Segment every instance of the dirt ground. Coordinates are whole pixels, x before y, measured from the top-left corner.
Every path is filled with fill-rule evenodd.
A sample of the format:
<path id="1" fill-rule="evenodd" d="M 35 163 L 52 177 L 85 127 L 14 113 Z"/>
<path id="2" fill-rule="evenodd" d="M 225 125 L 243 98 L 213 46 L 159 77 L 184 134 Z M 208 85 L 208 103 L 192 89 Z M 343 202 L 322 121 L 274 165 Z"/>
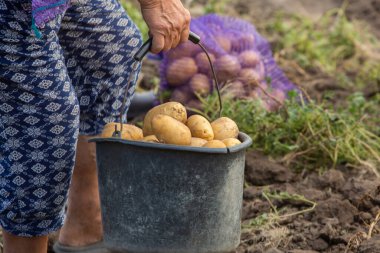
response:
<path id="1" fill-rule="evenodd" d="M 247 155 L 246 170 L 246 181 L 249 186 L 244 189 L 244 203 L 242 216 L 243 230 L 241 238 L 241 243 L 235 253 L 380 253 L 380 225 L 375 225 L 380 219 L 380 179 L 372 172 L 364 168 L 351 168 L 343 166 L 337 169 L 319 173 L 311 172 L 293 173 L 291 168 L 287 168 L 251 150 Z M 253 22 L 255 26 L 278 11 L 300 14 L 316 20 L 322 16 L 328 10 L 342 6 L 343 0 L 257 0 L 253 1 L 237 0 L 232 2 L 233 8 L 229 8 L 227 14 L 240 17 Z M 347 9 L 347 17 L 365 22 L 380 39 L 380 0 L 370 0 L 362 1 L 350 0 Z M 343 100 L 353 91 L 339 88 L 330 77 L 322 76 L 313 76 L 311 80 L 302 80 L 310 94 L 317 99 L 326 91 L 334 91 L 338 100 Z M 278 196 L 285 193 L 290 194 L 296 194 L 304 196 L 309 202 L 301 201 L 296 199 L 268 200 L 263 196 L 263 192 L 269 192 Z M 193 10 L 193 15 L 198 15 L 201 7 L 195 6 Z M 273 206 L 277 208 L 279 215 L 275 214 Z M 288 75 L 295 73 L 285 70 Z M 149 71 L 148 76 L 150 80 L 152 72 Z M 312 202 L 316 203 L 315 207 L 310 206 Z M 151 65 L 147 67 L 148 71 L 152 69 Z M 260 223 L 253 226 L 252 222 Z M 201 6 L 203 1 L 198 1 Z"/>
<path id="2" fill-rule="evenodd" d="M 379 226 L 375 226 L 370 233 L 371 223 L 375 225 L 376 216 L 380 217 L 380 180 L 370 171 L 363 168 L 352 168 L 342 167 L 336 170 L 329 170 L 321 174 L 315 172 L 293 173 L 290 169 L 272 161 L 266 157 L 254 152 L 249 152 L 247 156 L 245 177 L 249 185 L 244 192 L 243 221 L 243 227 L 247 226 L 252 219 L 260 221 L 257 217 L 262 217 L 263 214 L 274 213 L 272 205 L 284 211 L 279 213 L 280 218 L 273 214 L 273 220 L 269 219 L 258 227 L 249 229 L 242 233 L 241 244 L 235 253 L 278 253 L 282 252 L 297 253 L 327 252 L 336 253 L 350 252 L 371 253 L 380 252 L 380 241 Z M 308 201 L 315 202 L 316 206 L 312 209 L 310 203 L 296 199 L 268 200 L 263 196 L 263 192 L 275 193 L 279 196 L 283 193 L 303 195 Z"/>
<path id="3" fill-rule="evenodd" d="M 251 1 L 240 0 L 236 1 L 232 1 L 234 8 L 230 8 L 228 12 L 235 13 L 238 17 L 243 17 L 252 21 L 256 24 L 260 23 L 264 19 L 271 17 L 274 13 L 279 11 L 306 16 L 315 20 L 321 17 L 322 14 L 331 9 L 342 6 L 345 1 L 343 0 L 322 0 L 318 1 L 310 0 L 259 0 Z M 347 11 L 348 18 L 359 20 L 367 23 L 371 28 L 373 33 L 377 35 L 380 39 L 380 0 L 366 0 L 362 1 L 354 0 L 348 0 Z"/>
<path id="4" fill-rule="evenodd" d="M 312 172 L 294 173 L 288 168 L 269 160 L 268 158 L 254 152 L 249 152 L 247 156 L 246 169 L 246 180 L 249 185 L 244 192 L 243 227 L 250 227 L 242 233 L 241 244 L 235 253 L 314 253 L 318 252 L 339 253 L 353 252 L 358 253 L 380 253 L 380 226 L 375 223 L 380 220 L 380 179 L 376 177 L 374 173 L 364 168 L 354 168 L 342 167 L 336 170 L 330 170 L 323 173 Z M 306 0 L 284 0 L 250 1 L 234 1 L 234 7 L 231 12 L 257 24 L 278 10 L 307 16 L 316 20 L 329 9 L 341 6 L 344 1 L 338 0 L 324 0 L 320 1 Z M 347 17 L 366 22 L 375 34 L 380 38 L 380 1 L 376 0 L 360 1 L 350 0 L 347 9 Z M 334 90 L 337 99 L 343 99 L 353 91 L 347 90 L 338 90 L 330 78 L 326 77 L 317 82 L 304 82 L 311 87 L 304 87 L 316 98 L 328 90 Z M 277 193 L 277 197 L 283 193 L 303 195 L 307 200 L 317 203 L 314 208 L 310 206 L 310 202 L 301 201 L 296 199 L 272 200 L 264 197 L 263 192 Z M 273 206 L 284 213 L 276 215 Z M 252 227 L 252 221 L 259 224 L 261 226 Z"/>
<path id="5" fill-rule="evenodd" d="M 365 168 L 352 168 L 345 166 L 323 172 L 310 172 L 294 173 L 291 169 L 283 166 L 254 151 L 249 151 L 247 155 L 246 166 L 246 178 L 247 186 L 244 191 L 244 202 L 242 215 L 243 231 L 241 238 L 241 244 L 234 253 L 380 253 L 380 225 L 375 223 L 380 219 L 380 179 L 376 177 L 374 173 Z M 269 17 L 279 10 L 308 16 L 316 20 L 328 10 L 342 5 L 343 0 L 323 0 L 319 1 L 309 0 L 234 0 L 228 14 L 239 16 L 257 24 L 262 20 Z M 374 33 L 380 38 L 380 0 L 366 0 L 362 1 L 350 0 L 347 9 L 348 16 L 368 23 Z M 334 85 L 328 78 L 318 82 L 314 82 L 309 89 L 316 91 L 311 95 L 316 96 L 328 90 L 334 90 Z M 280 200 L 275 197 L 268 199 L 262 193 L 268 192 L 278 197 L 285 193 L 289 196 L 304 196 L 306 199 L 286 198 Z M 150 80 L 157 72 L 152 70 L 155 66 L 145 66 L 145 80 Z M 341 100 L 352 91 L 346 90 L 341 90 Z M 274 206 L 279 213 L 275 213 Z M 198 12 L 195 7 L 194 13 Z"/>

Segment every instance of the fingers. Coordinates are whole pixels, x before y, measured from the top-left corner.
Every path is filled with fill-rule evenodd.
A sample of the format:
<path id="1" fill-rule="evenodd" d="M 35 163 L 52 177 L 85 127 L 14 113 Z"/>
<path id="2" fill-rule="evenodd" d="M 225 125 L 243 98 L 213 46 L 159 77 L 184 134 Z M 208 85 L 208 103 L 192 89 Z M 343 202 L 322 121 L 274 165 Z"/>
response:
<path id="1" fill-rule="evenodd" d="M 151 51 L 154 53 L 158 53 L 162 51 L 166 51 L 176 47 L 181 43 L 188 41 L 190 21 L 191 17 L 189 11 L 184 8 L 180 0 L 174 0 L 170 1 L 164 0 L 158 0 L 164 8 L 148 5 L 148 1 L 146 4 L 142 4 L 142 13 L 151 33 L 153 40 Z"/>
<path id="2" fill-rule="evenodd" d="M 172 36 L 172 48 L 176 48 L 180 42 L 181 37 L 180 36 L 180 32 L 175 32 L 177 33 L 173 33 Z"/>
<path id="3" fill-rule="evenodd" d="M 163 50 L 166 51 L 170 50 L 172 47 L 173 42 L 171 36 L 169 35 L 168 34 L 165 38 L 165 44 Z"/>
<path id="4" fill-rule="evenodd" d="M 180 43 L 184 43 L 184 42 L 188 41 L 190 29 L 188 28 L 186 28 L 186 29 L 182 31 L 180 39 Z"/>
<path id="5" fill-rule="evenodd" d="M 190 12 L 187 10 L 185 10 L 184 21 L 183 27 L 182 27 L 180 35 L 180 43 L 184 43 L 184 42 L 188 41 L 190 29 L 190 25 L 191 17 Z"/>
<path id="6" fill-rule="evenodd" d="M 157 54 L 161 52 L 164 48 L 166 43 L 165 41 L 165 37 L 162 35 L 158 33 L 154 33 L 156 34 L 152 34 L 153 39 L 152 43 L 151 52 Z"/>

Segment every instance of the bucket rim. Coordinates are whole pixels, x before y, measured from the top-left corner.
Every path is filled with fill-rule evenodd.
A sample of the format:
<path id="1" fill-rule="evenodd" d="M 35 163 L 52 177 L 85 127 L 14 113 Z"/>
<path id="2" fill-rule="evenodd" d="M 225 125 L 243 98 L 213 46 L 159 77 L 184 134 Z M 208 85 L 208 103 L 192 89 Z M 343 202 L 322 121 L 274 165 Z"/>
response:
<path id="1" fill-rule="evenodd" d="M 188 152 L 205 153 L 220 154 L 235 153 L 246 149 L 252 145 L 252 139 L 246 134 L 240 131 L 238 138 L 242 143 L 238 145 L 232 147 L 222 148 L 211 148 L 199 147 L 183 146 L 168 144 L 156 143 L 139 141 L 135 141 L 118 138 L 115 137 L 107 138 L 98 137 L 90 139 L 89 142 L 102 143 L 110 142 L 111 143 L 119 143 L 138 147 L 149 148 L 164 150 L 186 151 Z"/>

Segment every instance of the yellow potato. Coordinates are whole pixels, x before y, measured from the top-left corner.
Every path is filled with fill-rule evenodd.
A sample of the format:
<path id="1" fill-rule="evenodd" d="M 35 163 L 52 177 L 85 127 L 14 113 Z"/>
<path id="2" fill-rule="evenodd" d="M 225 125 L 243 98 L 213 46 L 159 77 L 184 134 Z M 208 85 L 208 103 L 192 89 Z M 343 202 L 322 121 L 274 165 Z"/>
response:
<path id="1" fill-rule="evenodd" d="M 190 146 L 196 147 L 200 147 L 204 146 L 207 142 L 207 140 L 201 138 L 193 137 L 191 138 L 191 142 Z"/>
<path id="2" fill-rule="evenodd" d="M 186 124 L 190 130 L 193 137 L 201 138 L 206 140 L 209 141 L 214 139 L 214 135 L 213 130 L 210 123 L 209 123 L 207 119 L 200 115 L 194 115 L 190 117 L 189 117 Z"/>
<path id="3" fill-rule="evenodd" d="M 234 138 L 226 138 L 228 139 L 224 139 L 222 142 L 228 147 L 230 147 L 241 144 L 241 143 L 238 139 Z"/>
<path id="4" fill-rule="evenodd" d="M 148 136 L 153 134 L 152 127 L 152 120 L 155 115 L 160 114 L 169 116 L 183 123 L 187 122 L 187 113 L 185 107 L 181 104 L 177 102 L 168 102 L 153 108 L 147 113 L 144 119 L 143 130 L 144 136 Z"/>
<path id="5" fill-rule="evenodd" d="M 214 139 L 219 140 L 223 140 L 229 138 L 237 138 L 239 131 L 237 124 L 232 120 L 226 117 L 222 117 L 212 122 L 211 124 L 214 134 Z"/>
<path id="6" fill-rule="evenodd" d="M 226 148 L 226 146 L 222 141 L 218 140 L 210 140 L 212 141 L 208 141 L 203 147 L 212 148 Z"/>
<path id="7" fill-rule="evenodd" d="M 150 135 L 145 137 L 141 140 L 147 142 L 152 142 L 159 143 L 159 141 L 155 135 Z"/>
<path id="8" fill-rule="evenodd" d="M 187 126 L 181 122 L 169 116 L 160 114 L 154 116 L 151 122 L 152 126 L 153 134 L 157 137 L 159 141 L 167 144 L 184 145 L 191 145 L 191 133 Z"/>
<path id="9" fill-rule="evenodd" d="M 133 140 L 139 140 L 143 139 L 143 131 L 139 128 L 133 125 L 127 124 L 123 124 L 123 130 L 121 136 L 122 139 Z M 113 122 L 111 123 L 107 123 L 102 132 L 101 137 L 106 138 L 113 137 L 113 133 L 115 132 L 115 125 L 118 131 L 120 131 L 121 127 L 120 123 Z"/>

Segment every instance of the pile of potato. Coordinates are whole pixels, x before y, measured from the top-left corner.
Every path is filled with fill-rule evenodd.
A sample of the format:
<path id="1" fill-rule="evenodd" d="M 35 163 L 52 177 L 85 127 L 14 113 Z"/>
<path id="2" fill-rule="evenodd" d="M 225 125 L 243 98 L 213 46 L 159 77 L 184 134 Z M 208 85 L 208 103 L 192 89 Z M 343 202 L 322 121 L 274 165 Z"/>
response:
<path id="1" fill-rule="evenodd" d="M 277 65 L 273 57 L 269 42 L 259 34 L 253 25 L 243 20 L 214 14 L 210 14 L 192 19 L 192 30 L 200 36 L 201 42 L 207 50 L 215 69 L 217 78 L 225 96 L 233 98 L 259 100 L 261 105 L 268 111 L 275 111 L 283 105 L 290 90 L 297 90 L 296 86 L 292 84 Z M 205 53 L 196 45 L 191 42 L 186 42 L 173 49 L 164 53 L 160 66 L 160 95 L 162 101 L 177 101 L 189 108 L 202 109 L 202 105 L 199 100 L 199 96 L 206 97 L 214 91 L 213 79 L 209 61 Z"/>
<path id="2" fill-rule="evenodd" d="M 193 115 L 188 118 L 186 108 L 181 104 L 177 102 L 169 102 L 152 108 L 147 114 L 144 119 L 143 130 L 131 124 L 123 124 L 123 130 L 121 134 L 121 138 L 129 140 L 152 142 L 177 145 L 186 146 L 214 148 L 224 148 L 234 146 L 242 143 L 237 139 L 239 132 L 237 124 L 232 120 L 226 117 L 222 117 L 210 123 L 207 119 L 200 115 Z M 102 137 L 107 138 L 112 137 L 115 131 L 115 125 L 120 131 L 120 123 L 108 123 L 105 127 L 102 133 Z"/>

